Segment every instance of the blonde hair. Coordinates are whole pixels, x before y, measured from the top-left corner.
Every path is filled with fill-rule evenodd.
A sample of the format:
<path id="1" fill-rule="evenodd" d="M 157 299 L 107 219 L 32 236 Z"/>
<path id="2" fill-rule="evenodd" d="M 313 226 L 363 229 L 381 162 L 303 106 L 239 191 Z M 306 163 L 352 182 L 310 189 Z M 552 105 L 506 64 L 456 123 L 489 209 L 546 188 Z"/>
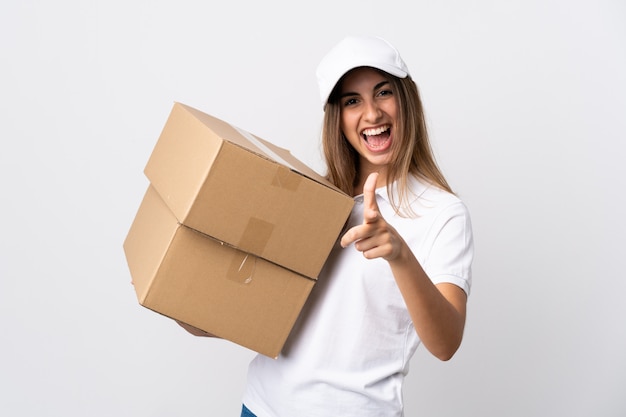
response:
<path id="1" fill-rule="evenodd" d="M 379 70 L 378 71 L 389 80 L 398 108 L 396 126 L 394 126 L 394 141 L 391 149 L 392 155 L 387 172 L 387 188 L 393 208 L 400 215 L 413 215 L 408 202 L 408 192 L 407 175 L 411 174 L 422 178 L 438 187 L 451 193 L 451 189 L 435 160 L 429 140 L 423 109 L 417 86 L 410 76 L 399 78 Z M 341 108 L 338 98 L 341 79 L 335 87 L 326 105 L 322 133 L 322 144 L 327 167 L 327 178 L 346 194 L 353 195 L 355 185 L 358 180 L 359 156 L 343 135 L 340 125 L 341 119 Z M 392 184 L 397 181 L 399 196 L 394 196 Z"/>

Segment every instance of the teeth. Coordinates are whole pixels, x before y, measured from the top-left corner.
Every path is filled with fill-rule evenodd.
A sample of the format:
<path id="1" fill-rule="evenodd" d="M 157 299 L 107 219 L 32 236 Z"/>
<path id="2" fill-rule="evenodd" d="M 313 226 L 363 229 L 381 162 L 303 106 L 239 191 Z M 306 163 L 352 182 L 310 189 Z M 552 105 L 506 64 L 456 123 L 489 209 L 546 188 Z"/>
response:
<path id="1" fill-rule="evenodd" d="M 390 126 L 383 126 L 385 127 L 381 127 L 373 129 L 367 129 L 363 131 L 363 134 L 367 136 L 372 136 L 379 135 L 384 132 L 388 130 L 389 130 Z"/>

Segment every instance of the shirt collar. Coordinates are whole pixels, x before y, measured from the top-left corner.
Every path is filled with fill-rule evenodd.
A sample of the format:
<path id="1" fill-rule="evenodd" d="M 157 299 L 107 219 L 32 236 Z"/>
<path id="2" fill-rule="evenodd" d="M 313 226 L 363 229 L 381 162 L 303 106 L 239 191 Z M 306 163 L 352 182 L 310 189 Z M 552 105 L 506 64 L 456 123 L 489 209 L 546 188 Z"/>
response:
<path id="1" fill-rule="evenodd" d="M 431 186 L 426 180 L 423 180 L 412 174 L 409 174 L 407 178 L 407 186 L 408 190 L 407 197 L 409 203 L 413 203 L 416 200 Z M 387 186 L 383 186 L 376 189 L 376 195 L 383 199 L 389 204 L 391 204 L 391 198 L 388 192 Z M 391 186 L 392 195 L 397 199 L 399 195 L 399 184 L 396 180 Z M 355 202 L 362 203 L 363 201 L 363 195 L 362 193 L 354 197 Z"/>

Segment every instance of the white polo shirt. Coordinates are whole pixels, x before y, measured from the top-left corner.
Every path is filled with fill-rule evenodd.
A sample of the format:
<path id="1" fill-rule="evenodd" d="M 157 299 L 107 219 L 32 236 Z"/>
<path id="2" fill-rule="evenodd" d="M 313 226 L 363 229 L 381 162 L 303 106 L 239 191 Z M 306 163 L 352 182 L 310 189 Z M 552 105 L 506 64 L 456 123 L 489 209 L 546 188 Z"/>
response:
<path id="1" fill-rule="evenodd" d="M 405 304 L 387 262 L 383 259 L 368 260 L 352 246 L 344 249 L 337 243 L 324 267 L 316 285 L 281 354 L 277 360 L 259 355 L 249 365 L 248 383 L 243 399 L 244 404 L 259 417 L 390 417 L 403 415 L 402 385 L 412 356 L 420 343 Z M 382 215 L 403 237 L 430 278 L 435 283 L 453 283 L 469 294 L 473 253 L 472 229 L 467 207 L 455 196 L 412 177 L 409 183 L 411 194 L 411 206 L 417 217 L 405 218 L 395 215 L 384 186 L 376 191 L 378 204 Z M 355 197 L 356 203 L 349 221 L 349 227 L 363 223 L 363 195 Z"/>

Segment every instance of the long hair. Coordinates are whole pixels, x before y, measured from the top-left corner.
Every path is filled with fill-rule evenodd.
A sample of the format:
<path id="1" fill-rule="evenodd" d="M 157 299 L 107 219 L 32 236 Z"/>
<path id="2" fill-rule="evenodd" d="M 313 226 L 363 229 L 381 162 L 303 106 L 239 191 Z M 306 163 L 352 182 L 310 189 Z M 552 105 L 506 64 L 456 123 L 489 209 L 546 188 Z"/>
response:
<path id="1" fill-rule="evenodd" d="M 391 149 L 391 156 L 387 172 L 387 188 L 393 208 L 399 215 L 412 214 L 408 201 L 408 192 L 407 175 L 413 174 L 442 189 L 452 193 L 451 189 L 435 160 L 428 135 L 422 103 L 417 86 L 410 76 L 399 78 L 384 72 L 379 71 L 390 83 L 398 108 L 396 124 L 394 128 L 394 139 Z M 327 167 L 327 178 L 346 194 L 353 195 L 359 168 L 359 155 L 343 135 L 341 129 L 341 108 L 338 97 L 342 79 L 338 82 L 330 96 L 325 108 L 324 120 L 322 132 L 322 144 Z M 393 195 L 392 184 L 397 181 L 398 196 Z"/>

